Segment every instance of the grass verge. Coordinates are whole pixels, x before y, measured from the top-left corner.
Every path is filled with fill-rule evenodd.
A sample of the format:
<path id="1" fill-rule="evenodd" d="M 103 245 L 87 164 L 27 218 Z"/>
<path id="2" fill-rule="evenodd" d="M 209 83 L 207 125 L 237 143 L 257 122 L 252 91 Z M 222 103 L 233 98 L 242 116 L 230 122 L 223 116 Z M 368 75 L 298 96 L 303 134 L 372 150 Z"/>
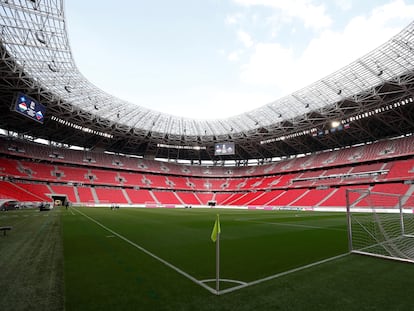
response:
<path id="1" fill-rule="evenodd" d="M 64 302 L 63 252 L 60 219 L 58 211 L 39 212 L 38 210 L 19 210 L 0 213 L 0 226 L 10 225 L 14 227 L 6 236 L 0 235 L 0 288 L 1 292 L 0 299 L 0 310 L 29 310 L 33 311 L 40 310 L 64 310 Z"/>

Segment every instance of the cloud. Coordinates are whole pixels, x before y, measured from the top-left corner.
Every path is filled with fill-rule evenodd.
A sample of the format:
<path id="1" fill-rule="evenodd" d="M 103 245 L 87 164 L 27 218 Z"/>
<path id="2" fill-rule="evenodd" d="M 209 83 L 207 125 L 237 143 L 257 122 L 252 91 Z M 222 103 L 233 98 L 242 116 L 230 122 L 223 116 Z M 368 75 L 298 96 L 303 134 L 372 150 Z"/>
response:
<path id="1" fill-rule="evenodd" d="M 208 87 L 199 89 L 191 90 L 187 93 L 181 94 L 179 98 L 175 97 L 170 97 L 163 94 L 151 95 L 151 97 L 141 98 L 142 101 L 148 103 L 155 102 L 159 103 L 156 109 L 168 114 L 189 118 L 201 119 L 206 120 L 223 119 L 234 116 L 271 102 L 274 98 L 270 95 L 263 92 L 246 90 L 241 91 L 237 89 L 233 90 L 219 87 Z M 134 100 L 138 99 L 135 93 Z M 201 115 L 200 113 L 201 108 L 203 110 Z"/>
<path id="2" fill-rule="evenodd" d="M 259 42 L 253 46 L 248 61 L 241 65 L 240 78 L 242 82 L 249 84 L 275 87 L 280 90 L 281 96 L 286 95 L 322 78 L 327 75 L 349 64 L 377 47 L 399 32 L 403 26 L 409 23 L 414 15 L 414 5 L 409 5 L 401 0 L 397 0 L 376 8 L 369 14 L 365 16 L 359 16 L 352 18 L 342 31 L 336 31 L 328 29 L 322 31 L 308 43 L 300 53 L 276 43 Z M 236 0 L 248 2 L 268 2 L 264 0 Z"/>
<path id="3" fill-rule="evenodd" d="M 238 39 L 242 42 L 244 46 L 248 48 L 252 46 L 253 45 L 253 41 L 251 37 L 247 32 L 240 30 L 237 33 L 237 35 Z"/>
<path id="4" fill-rule="evenodd" d="M 231 14 L 226 17 L 225 22 L 226 24 L 230 25 L 239 24 L 240 22 L 244 17 L 245 16 L 241 13 L 234 13 L 236 14 Z"/>
<path id="5" fill-rule="evenodd" d="M 262 92 L 245 90 L 245 91 L 221 89 L 217 89 L 205 94 L 207 95 L 199 100 L 199 105 L 194 106 L 194 111 L 187 111 L 188 109 L 181 111 L 181 115 L 191 117 L 193 117 L 198 114 L 199 116 L 199 107 L 202 106 L 210 107 L 209 111 L 203 114 L 203 119 L 222 119 L 234 116 L 244 112 L 250 111 L 258 107 L 271 102 L 275 99 L 269 94 Z"/>
<path id="6" fill-rule="evenodd" d="M 232 0 L 237 4 L 248 7 L 255 6 L 259 6 L 268 7 L 280 12 L 284 17 L 295 18 L 302 20 L 305 27 L 310 28 L 316 29 L 320 29 L 328 27 L 332 24 L 332 19 L 326 12 L 325 6 L 321 5 L 316 5 L 310 0 L 288 0 L 290 1 L 282 0 Z"/>
<path id="7" fill-rule="evenodd" d="M 335 0 L 335 3 L 341 10 L 346 11 L 350 10 L 353 6 L 353 1 L 351 0 Z"/>
<path id="8" fill-rule="evenodd" d="M 240 60 L 240 58 L 243 53 L 243 51 L 241 50 L 236 50 L 238 51 L 234 51 L 228 54 L 227 59 L 232 62 L 236 62 Z"/>
<path id="9" fill-rule="evenodd" d="M 276 85 L 283 88 L 283 87 L 286 82 L 286 75 L 295 64 L 295 60 L 293 55 L 293 51 L 276 43 L 260 43 L 254 46 L 254 51 L 250 58 L 249 62 L 242 66 L 241 78 L 242 82 L 250 84 L 267 86 L 272 85 Z"/>

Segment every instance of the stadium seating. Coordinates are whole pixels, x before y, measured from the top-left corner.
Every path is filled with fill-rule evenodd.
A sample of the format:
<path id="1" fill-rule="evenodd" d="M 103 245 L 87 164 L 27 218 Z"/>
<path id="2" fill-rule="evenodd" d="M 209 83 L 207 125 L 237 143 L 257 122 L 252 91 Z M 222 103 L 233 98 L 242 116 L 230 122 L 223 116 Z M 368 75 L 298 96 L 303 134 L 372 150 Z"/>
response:
<path id="1" fill-rule="evenodd" d="M 205 184 L 206 179 L 190 177 L 188 179 L 189 184 L 193 185 L 192 186 L 191 189 L 202 191 L 209 190 L 209 189 Z"/>
<path id="2" fill-rule="evenodd" d="M 222 191 L 226 189 L 227 189 L 227 180 L 225 179 L 207 178 L 202 181 L 203 187 L 202 189 L 212 191 L 210 190 L 218 191 Z"/>
<path id="3" fill-rule="evenodd" d="M 398 180 L 414 180 L 414 159 L 408 159 L 410 160 L 405 160 L 397 161 L 392 163 L 391 166 L 390 170 L 386 177 L 387 181 Z"/>
<path id="4" fill-rule="evenodd" d="M 233 193 L 217 193 L 215 196 L 214 200 L 217 202 L 217 205 L 226 205 L 226 202 L 231 201 L 232 197 L 234 197 L 235 194 Z"/>
<path id="5" fill-rule="evenodd" d="M 56 180 L 55 175 L 54 177 L 52 173 L 53 169 L 53 166 L 49 164 L 35 163 L 36 162 L 21 161 L 20 164 L 21 166 L 31 179 L 36 180 L 51 181 Z"/>
<path id="6" fill-rule="evenodd" d="M 175 192 L 169 191 L 153 191 L 154 196 L 156 197 L 158 202 L 163 205 L 180 205 L 185 204 L 176 196 Z"/>
<path id="7" fill-rule="evenodd" d="M 103 170 L 91 169 L 88 173 L 89 176 L 93 176 L 93 184 L 112 185 L 121 185 L 121 182 L 119 178 L 118 172 L 116 171 Z"/>
<path id="8" fill-rule="evenodd" d="M 383 207 L 387 207 L 392 208 L 397 206 L 399 200 L 397 196 L 384 196 L 376 194 L 378 193 L 385 193 L 395 195 L 403 195 L 408 191 L 409 185 L 398 183 L 394 184 L 379 184 L 374 186 L 371 190 L 372 195 L 368 199 L 364 199 L 355 206 L 360 207 L 368 207 L 374 205 L 374 203 L 377 207 L 379 203 Z"/>
<path id="9" fill-rule="evenodd" d="M 168 176 L 166 182 L 168 188 L 173 189 L 185 190 L 189 190 L 193 189 L 188 185 L 188 179 L 185 177 Z"/>
<path id="10" fill-rule="evenodd" d="M 409 185 L 401 183 L 389 183 L 385 184 L 377 184 L 373 187 L 371 191 L 373 192 L 390 193 L 400 195 L 404 195 L 407 191 L 409 187 Z"/>
<path id="11" fill-rule="evenodd" d="M 19 187 L 26 192 L 32 195 L 34 195 L 43 201 L 47 201 L 48 202 L 52 200 L 50 195 L 52 191 L 51 190 L 48 185 L 43 184 L 25 183 L 20 183 L 15 185 Z"/>
<path id="12" fill-rule="evenodd" d="M 252 167 L 212 167 L 188 166 L 110 154 L 56 148 L 51 146 L 36 145 L 30 142 L 10 141 L 0 138 L 0 142 L 5 142 L 0 148 L 0 175 L 4 187 L 0 193 L 1 197 L 10 197 L 36 201 L 49 200 L 51 195 L 64 195 L 72 202 L 79 204 L 104 204 L 109 203 L 155 205 L 207 205 L 209 201 L 216 201 L 218 205 L 246 206 L 331 207 L 345 206 L 345 189 L 359 188 L 382 192 L 413 195 L 409 185 L 401 183 L 414 180 L 414 151 L 412 147 L 414 138 L 409 137 L 379 142 L 353 148 L 317 153 L 313 155 L 283 160 L 279 162 Z"/>
<path id="13" fill-rule="evenodd" d="M 287 159 L 276 163 L 272 163 L 254 167 L 238 167 L 232 168 L 218 167 L 184 166 L 172 163 L 160 162 L 119 155 L 87 151 L 81 151 L 42 145 L 19 140 L 11 140 L 0 137 L 0 153 L 9 155 L 59 163 L 73 164 L 81 166 L 102 167 L 113 169 L 183 176 L 196 176 L 208 178 L 215 177 L 237 177 L 270 175 L 321 168 L 367 162 L 376 160 L 391 159 L 414 154 L 412 146 L 414 142 L 414 135 L 391 140 L 387 140 L 353 148 L 348 148 L 327 152 L 322 152 L 299 158 Z"/>
<path id="14" fill-rule="evenodd" d="M 85 204 L 90 204 L 99 203 L 95 199 L 92 193 L 93 188 L 87 187 L 77 187 L 75 191 L 78 191 L 79 201 Z"/>
<path id="15" fill-rule="evenodd" d="M 253 200 L 249 202 L 249 206 L 265 206 L 270 205 L 271 202 L 277 199 L 279 195 L 280 195 L 285 191 L 281 190 L 272 190 L 274 191 L 262 192 L 258 192 L 258 194 Z"/>
<path id="16" fill-rule="evenodd" d="M 121 188 L 104 188 L 96 187 L 95 190 L 98 200 L 100 204 L 107 204 L 116 203 L 125 204 L 129 203 L 127 199 L 124 195 Z"/>
<path id="17" fill-rule="evenodd" d="M 355 186 L 345 186 L 337 188 L 334 188 L 334 191 L 327 198 L 319 203 L 319 206 L 324 207 L 345 207 L 346 205 L 346 191 L 347 189 L 352 190 L 358 189 L 365 190 L 371 188 L 367 185 L 359 185 Z M 351 194 L 351 199 L 353 199 L 358 196 L 354 195 L 356 194 Z"/>
<path id="18" fill-rule="evenodd" d="M 0 164 L 0 175 L 19 178 L 23 177 L 27 177 L 30 172 L 24 172 L 19 162 L 15 160 L 11 160 L 6 158 L 2 158 Z"/>
<path id="19" fill-rule="evenodd" d="M 72 167 L 60 165 L 56 166 L 56 170 L 52 173 L 56 176 L 56 180 L 61 181 L 76 183 L 90 183 L 93 181 L 92 180 L 88 178 L 88 170 L 84 168 Z"/>
<path id="20" fill-rule="evenodd" d="M 263 182 L 263 178 L 261 177 L 255 177 L 251 178 L 248 178 L 243 180 L 242 183 L 239 184 L 242 185 L 238 188 L 241 190 L 260 189 Z"/>
<path id="21" fill-rule="evenodd" d="M 202 205 L 202 203 L 196 195 L 192 192 L 176 192 L 177 195 L 180 199 L 185 205 Z"/>
<path id="22" fill-rule="evenodd" d="M 80 203 L 76 196 L 73 186 L 59 185 L 51 185 L 50 187 L 52 191 L 52 194 L 57 195 L 61 195 L 66 196 L 69 201 L 75 203 Z"/>
<path id="23" fill-rule="evenodd" d="M 134 173 L 129 172 L 119 171 L 118 173 L 118 177 L 122 180 L 121 184 L 125 186 L 130 186 L 135 187 L 133 186 L 142 187 L 147 187 L 151 184 L 149 184 L 149 180 L 144 176 L 146 175 L 136 172 L 132 172 Z"/>
<path id="24" fill-rule="evenodd" d="M 155 197 L 153 197 L 150 191 L 145 189 L 125 189 L 125 191 L 132 204 L 154 205 L 158 204 Z"/>
<path id="25" fill-rule="evenodd" d="M 151 175 L 147 174 L 146 173 L 145 178 L 147 181 L 146 183 L 150 185 L 152 188 L 165 189 L 172 187 L 167 183 L 167 181 L 166 176 L 158 175 Z"/>
<path id="26" fill-rule="evenodd" d="M 297 200 L 301 198 L 301 196 L 305 194 L 308 190 L 306 189 L 292 189 L 288 191 L 286 191 L 275 200 L 272 203 L 273 205 L 278 206 L 288 206 L 295 202 Z"/>
<path id="27" fill-rule="evenodd" d="M 311 189 L 313 190 L 308 190 L 305 194 L 296 201 L 295 202 L 294 206 L 307 207 L 315 207 L 319 205 L 319 203 L 331 195 L 334 190 L 335 189 L 319 189 L 321 190 L 315 189 Z"/>
<path id="28" fill-rule="evenodd" d="M 201 203 L 202 205 L 206 205 L 211 201 L 215 201 L 215 195 L 213 193 L 209 192 L 196 192 L 195 194 Z"/>
<path id="29" fill-rule="evenodd" d="M 256 187 L 257 189 L 261 189 L 265 190 L 277 187 L 279 183 L 280 179 L 280 176 L 266 176 L 262 178 L 262 180 L 261 184 Z"/>
<path id="30" fill-rule="evenodd" d="M 5 181 L 0 181 L 0 193 L 3 198 L 7 198 L 14 199 L 19 201 L 28 202 L 35 202 L 50 201 L 50 199 L 43 194 L 37 193 L 32 193 L 27 190 L 23 187 L 21 183 L 17 183 Z"/>
<path id="31" fill-rule="evenodd" d="M 247 193 L 242 193 L 237 197 L 235 199 L 234 197 L 232 201 L 228 203 L 229 205 L 240 206 L 247 206 L 258 197 L 263 193 L 259 192 L 245 192 Z"/>
<path id="32" fill-rule="evenodd" d="M 402 202 L 404 208 L 410 209 L 414 210 L 414 196 L 413 194 L 414 190 L 414 186 L 410 186 L 412 187 L 410 192 L 411 192 L 409 197 L 407 197 L 407 199 Z"/>

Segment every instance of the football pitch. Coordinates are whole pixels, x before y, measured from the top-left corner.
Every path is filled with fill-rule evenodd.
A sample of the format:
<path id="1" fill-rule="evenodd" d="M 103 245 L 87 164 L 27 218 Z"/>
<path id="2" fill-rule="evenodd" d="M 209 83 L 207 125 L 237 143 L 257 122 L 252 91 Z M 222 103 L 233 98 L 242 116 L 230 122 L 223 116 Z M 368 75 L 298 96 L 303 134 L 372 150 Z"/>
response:
<path id="1" fill-rule="evenodd" d="M 29 211 L 14 211 L 0 214 L 0 225 L 13 225 L 14 229 L 0 240 L 0 268 L 8 271 L 0 277 L 1 284 L 7 284 L 0 300 L 0 309 L 24 310 L 24 300 L 35 301 L 31 310 L 265 310 L 411 310 L 414 300 L 411 292 L 414 276 L 414 265 L 348 254 L 346 218 L 344 213 L 323 213 L 296 211 L 263 211 L 216 209 L 149 209 L 123 208 L 116 210 L 105 208 L 69 208 L 47 212 Z M 220 244 L 220 291 L 216 293 L 216 245 L 210 238 L 217 212 L 220 216 L 221 227 Z M 22 244 L 27 248 L 26 253 L 18 252 Z M 13 255 L 24 257 L 13 260 Z M 34 284 L 27 289 L 27 282 Z M 19 294 L 23 286 L 26 290 Z"/>

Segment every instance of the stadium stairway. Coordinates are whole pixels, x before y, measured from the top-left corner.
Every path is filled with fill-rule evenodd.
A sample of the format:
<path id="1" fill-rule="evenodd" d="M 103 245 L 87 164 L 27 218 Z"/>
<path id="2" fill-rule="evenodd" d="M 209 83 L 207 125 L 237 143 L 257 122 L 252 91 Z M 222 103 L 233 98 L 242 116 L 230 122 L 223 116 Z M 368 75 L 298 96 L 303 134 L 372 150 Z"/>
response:
<path id="1" fill-rule="evenodd" d="M 78 203 L 80 203 L 80 199 L 78 189 L 77 187 L 74 187 L 74 192 L 77 204 Z"/>
<path id="2" fill-rule="evenodd" d="M 132 202 L 128 195 L 128 194 L 124 188 L 121 188 L 121 191 L 123 194 L 128 203 L 128 204 L 132 204 Z"/>
<path id="3" fill-rule="evenodd" d="M 21 201 L 29 201 L 38 202 L 45 201 L 45 197 L 30 192 L 24 188 L 15 183 L 10 182 L 6 181 L 0 181 L 0 193 L 7 197 L 8 197 Z M 3 189 L 8 191 L 2 192 L 1 191 Z"/>
<path id="4" fill-rule="evenodd" d="M 333 196 L 335 195 L 335 193 L 340 189 L 338 188 L 337 188 L 332 191 L 314 206 L 316 207 L 320 207 L 324 202 L 328 200 Z"/>
<path id="5" fill-rule="evenodd" d="M 178 192 L 173 192 L 174 195 L 179 202 L 183 205 L 187 204 L 182 200 L 182 198 L 176 193 Z"/>
<path id="6" fill-rule="evenodd" d="M 92 196 L 94 200 L 95 203 L 99 203 L 99 199 L 96 192 L 95 188 L 91 187 L 90 189 L 92 194 Z"/>
<path id="7" fill-rule="evenodd" d="M 410 186 L 406 193 L 405 194 L 405 195 L 401 203 L 404 207 L 407 202 L 411 202 L 413 197 L 414 197 L 413 195 L 414 191 L 414 185 L 410 185 Z M 414 209 L 414 206 L 412 206 L 413 207 Z"/>
<path id="8" fill-rule="evenodd" d="M 294 204 L 307 194 L 310 190 L 309 189 L 305 191 L 301 194 L 288 204 L 286 205 L 291 206 L 295 206 Z"/>
<path id="9" fill-rule="evenodd" d="M 156 204 L 160 204 L 160 203 L 157 198 L 152 191 L 149 191 L 149 193 L 153 200 L 153 202 L 156 202 Z"/>

